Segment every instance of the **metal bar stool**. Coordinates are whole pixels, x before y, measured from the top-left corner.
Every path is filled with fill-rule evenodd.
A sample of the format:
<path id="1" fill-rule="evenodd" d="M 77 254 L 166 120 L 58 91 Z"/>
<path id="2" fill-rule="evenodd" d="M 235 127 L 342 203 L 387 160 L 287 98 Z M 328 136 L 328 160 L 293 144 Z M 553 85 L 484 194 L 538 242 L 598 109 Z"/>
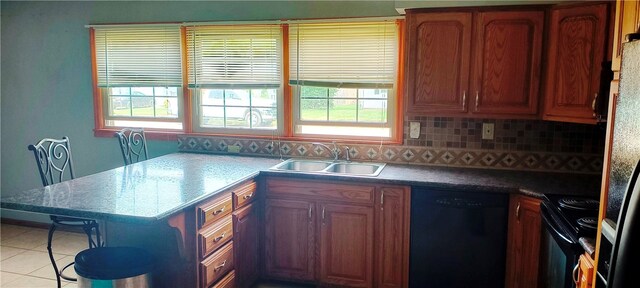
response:
<path id="1" fill-rule="evenodd" d="M 122 154 L 125 165 L 136 163 L 140 161 L 148 159 L 148 155 L 147 148 L 146 139 L 143 128 L 125 128 L 115 133 L 114 135 L 118 137 Z"/>
<path id="2" fill-rule="evenodd" d="M 74 174 L 72 157 L 69 139 L 65 136 L 60 140 L 47 138 L 43 139 L 34 145 L 29 145 L 28 149 L 34 153 L 43 186 L 46 186 L 75 178 Z M 61 288 L 61 278 L 70 281 L 77 281 L 77 279 L 63 275 L 64 270 L 74 264 L 73 262 L 59 269 L 53 256 L 52 247 L 52 241 L 53 235 L 58 226 L 74 227 L 83 229 L 88 238 L 89 249 L 103 246 L 101 239 L 98 223 L 94 220 L 90 219 L 51 215 L 50 218 L 52 222 L 49 229 L 47 244 L 48 254 L 56 275 L 57 287 Z M 95 240 L 93 236 L 95 232 Z"/>

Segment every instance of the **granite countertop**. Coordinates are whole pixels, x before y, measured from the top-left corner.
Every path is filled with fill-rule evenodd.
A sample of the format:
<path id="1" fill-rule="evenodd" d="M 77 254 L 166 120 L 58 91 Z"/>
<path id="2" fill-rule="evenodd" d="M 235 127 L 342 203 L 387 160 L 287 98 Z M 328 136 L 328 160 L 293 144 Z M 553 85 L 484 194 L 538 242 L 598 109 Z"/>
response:
<path id="1" fill-rule="evenodd" d="M 412 165 L 388 164 L 377 177 L 339 175 L 335 174 L 316 174 L 269 170 L 263 171 L 260 175 L 284 176 L 294 176 L 311 179 L 356 180 L 362 182 L 373 182 L 403 185 L 420 186 L 436 189 L 451 189 L 475 192 L 518 193 L 540 198 L 547 194 L 597 196 L 600 192 L 601 175 L 522 171 L 470 168 L 462 168 L 431 166 Z"/>
<path id="2" fill-rule="evenodd" d="M 174 153 L 134 164 L 40 188 L 8 194 L 3 193 L 1 201 L 2 208 L 58 215 L 127 222 L 146 222 L 160 220 L 197 203 L 236 184 L 259 175 L 281 176 L 311 179 L 338 180 L 420 186 L 436 189 L 452 189 L 476 192 L 519 193 L 541 198 L 544 194 L 598 195 L 600 188 L 600 175 L 590 175 L 443 167 L 388 164 L 377 177 L 301 173 L 269 170 L 281 160 L 271 158 L 187 153 Z"/>
<path id="3" fill-rule="evenodd" d="M 9 194 L 3 191 L 1 202 L 2 208 L 58 215 L 127 222 L 148 222 L 162 219 L 245 180 L 255 177 L 261 171 L 279 163 L 277 159 L 185 153 L 174 153 L 118 168 L 82 177 L 41 188 Z"/>

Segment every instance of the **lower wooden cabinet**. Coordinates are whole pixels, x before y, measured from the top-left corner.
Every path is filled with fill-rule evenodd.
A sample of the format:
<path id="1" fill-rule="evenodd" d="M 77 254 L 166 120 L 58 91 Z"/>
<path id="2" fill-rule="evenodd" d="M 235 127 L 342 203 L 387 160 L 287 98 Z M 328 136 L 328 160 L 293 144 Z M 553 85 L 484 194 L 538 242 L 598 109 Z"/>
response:
<path id="1" fill-rule="evenodd" d="M 594 263 L 590 256 L 585 253 L 579 257 L 578 268 L 577 272 L 578 272 L 577 278 L 573 280 L 578 280 L 576 284 L 576 288 L 589 288 L 593 287 L 592 282 L 594 275 Z"/>
<path id="2" fill-rule="evenodd" d="M 312 281 L 315 279 L 315 259 L 314 254 L 315 232 L 315 206 L 312 202 L 275 199 L 267 199 L 265 205 L 265 276 L 272 278 Z"/>
<path id="3" fill-rule="evenodd" d="M 266 182 L 265 223 L 265 277 L 286 280 L 294 280 L 317 283 L 323 286 L 356 287 L 407 287 L 408 279 L 409 235 L 409 210 L 410 188 L 401 186 L 379 186 L 356 183 L 347 184 L 340 182 L 333 183 L 305 180 L 288 181 L 281 178 L 268 178 Z M 308 191 L 305 193 L 294 193 L 297 191 Z"/>
<path id="4" fill-rule="evenodd" d="M 236 287 L 236 283 L 235 272 L 236 271 L 232 270 L 223 278 L 211 287 L 214 288 L 232 288 Z"/>
<path id="5" fill-rule="evenodd" d="M 379 199 L 375 207 L 375 223 L 376 234 L 375 239 L 376 263 L 374 280 L 378 287 L 407 287 L 409 263 L 409 242 L 410 196 L 411 192 L 409 187 L 391 186 L 382 186 L 377 189 L 375 199 Z"/>
<path id="6" fill-rule="evenodd" d="M 260 233 L 259 222 L 259 202 L 254 203 L 238 210 L 233 213 L 235 254 L 235 273 L 237 277 L 236 287 L 250 287 L 259 277 Z"/>
<path id="7" fill-rule="evenodd" d="M 372 207 L 353 205 L 344 205 L 320 203 L 321 214 L 320 227 L 320 239 L 319 243 L 320 251 L 320 283 L 327 284 L 354 287 L 372 287 L 373 267 L 374 215 Z"/>
<path id="8" fill-rule="evenodd" d="M 510 199 L 508 223 L 509 227 L 507 248 L 506 273 L 506 280 L 505 287 L 514 288 L 538 288 L 538 269 L 540 250 L 541 222 L 540 207 L 540 199 L 519 195 L 512 194 Z"/>
<path id="9" fill-rule="evenodd" d="M 233 241 L 230 241 L 217 251 L 205 259 L 200 263 L 201 283 L 201 287 L 208 287 L 215 283 L 219 279 L 220 279 L 230 271 L 233 270 L 234 266 Z"/>
<path id="10" fill-rule="evenodd" d="M 198 283 L 181 283 L 186 287 L 248 287 L 259 278 L 260 264 L 260 243 L 261 230 L 259 226 L 260 216 L 259 210 L 260 204 L 256 200 L 257 185 L 255 181 L 250 180 L 239 184 L 228 190 L 217 193 L 196 206 L 191 217 L 185 217 L 184 221 L 191 222 L 194 237 L 185 237 L 187 242 L 194 243 L 197 248 L 193 250 L 194 254 L 184 251 L 185 257 L 193 259 L 195 263 L 183 273 L 195 275 Z"/>

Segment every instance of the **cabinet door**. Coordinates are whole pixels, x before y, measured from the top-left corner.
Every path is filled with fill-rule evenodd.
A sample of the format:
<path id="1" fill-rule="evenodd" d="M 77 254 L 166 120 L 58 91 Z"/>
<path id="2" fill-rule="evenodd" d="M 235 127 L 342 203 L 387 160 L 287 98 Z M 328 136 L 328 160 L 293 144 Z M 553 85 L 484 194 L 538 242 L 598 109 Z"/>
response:
<path id="1" fill-rule="evenodd" d="M 533 118 L 538 113 L 541 53 L 544 17 L 544 11 L 503 11 L 499 12 L 486 12 L 478 13 L 475 21 L 474 64 L 472 80 L 473 93 L 471 103 L 471 112 L 479 114 L 504 114 L 517 115 L 520 119 L 525 115 L 529 115 Z"/>
<path id="2" fill-rule="evenodd" d="M 406 36 L 407 58 L 406 62 L 407 70 L 407 84 L 405 94 L 408 98 L 407 103 L 407 113 L 414 113 L 435 112 L 439 114 L 467 113 L 468 84 L 470 55 L 472 13 L 409 13 L 407 17 L 407 29 Z"/>
<path id="3" fill-rule="evenodd" d="M 303 280 L 314 280 L 314 263 L 315 259 L 314 254 L 314 243 L 315 207 L 312 203 L 305 201 L 293 201 L 273 199 L 267 199 L 265 207 L 265 272 L 267 277 Z"/>
<path id="4" fill-rule="evenodd" d="M 640 1 L 626 1 L 618 0 L 616 3 L 616 14 L 613 46 L 612 71 L 620 71 L 622 51 L 622 43 L 626 42 L 625 36 L 636 31 L 640 25 Z"/>
<path id="5" fill-rule="evenodd" d="M 235 254 L 236 263 L 237 287 L 250 287 L 259 276 L 259 246 L 260 242 L 259 235 L 259 223 L 258 202 L 247 206 L 233 213 L 234 230 Z"/>
<path id="6" fill-rule="evenodd" d="M 410 191 L 410 187 L 380 187 L 377 192 L 377 200 L 375 209 L 376 217 L 376 236 L 375 240 L 376 248 L 376 260 L 375 287 L 407 287 L 408 283 L 409 241 L 409 222 L 410 212 L 409 207 Z"/>
<path id="7" fill-rule="evenodd" d="M 373 208 L 364 206 L 329 204 L 319 203 L 320 217 L 319 225 L 320 229 L 320 281 L 324 284 L 355 287 L 372 287 L 373 267 L 373 222 L 374 218 Z"/>
<path id="8" fill-rule="evenodd" d="M 584 254 L 580 255 L 578 264 L 579 266 L 578 279 L 577 288 L 592 288 L 592 281 L 594 272 L 594 268 L 593 261 L 587 256 Z"/>
<path id="9" fill-rule="evenodd" d="M 556 8 L 552 10 L 550 29 L 548 59 L 546 79 L 544 119 L 551 120 L 581 123 L 597 123 L 594 112 L 599 91 L 601 67 L 604 57 L 607 21 L 607 4 L 574 6 Z"/>
<path id="10" fill-rule="evenodd" d="M 506 282 L 505 287 L 516 288 L 537 288 L 541 229 L 540 200 L 534 198 L 518 195 L 512 195 L 510 201 L 510 212 L 508 222 L 509 228 L 507 250 L 507 261 Z"/>

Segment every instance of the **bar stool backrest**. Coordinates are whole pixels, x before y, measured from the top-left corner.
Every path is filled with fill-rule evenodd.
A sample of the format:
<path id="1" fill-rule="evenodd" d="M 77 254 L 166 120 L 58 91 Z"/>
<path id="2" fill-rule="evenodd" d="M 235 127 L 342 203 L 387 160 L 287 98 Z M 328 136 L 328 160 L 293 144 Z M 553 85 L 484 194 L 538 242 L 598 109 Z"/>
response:
<path id="1" fill-rule="evenodd" d="M 28 149 L 33 151 L 43 186 L 46 186 L 75 178 L 71 151 L 70 146 L 69 138 L 65 136 L 61 140 L 48 138 L 41 139 L 37 144 L 28 145 Z"/>
<path id="2" fill-rule="evenodd" d="M 122 154 L 125 165 L 136 163 L 140 161 L 148 159 L 148 155 L 146 141 L 146 139 L 143 128 L 125 128 L 119 131 L 114 134 L 118 137 Z"/>

